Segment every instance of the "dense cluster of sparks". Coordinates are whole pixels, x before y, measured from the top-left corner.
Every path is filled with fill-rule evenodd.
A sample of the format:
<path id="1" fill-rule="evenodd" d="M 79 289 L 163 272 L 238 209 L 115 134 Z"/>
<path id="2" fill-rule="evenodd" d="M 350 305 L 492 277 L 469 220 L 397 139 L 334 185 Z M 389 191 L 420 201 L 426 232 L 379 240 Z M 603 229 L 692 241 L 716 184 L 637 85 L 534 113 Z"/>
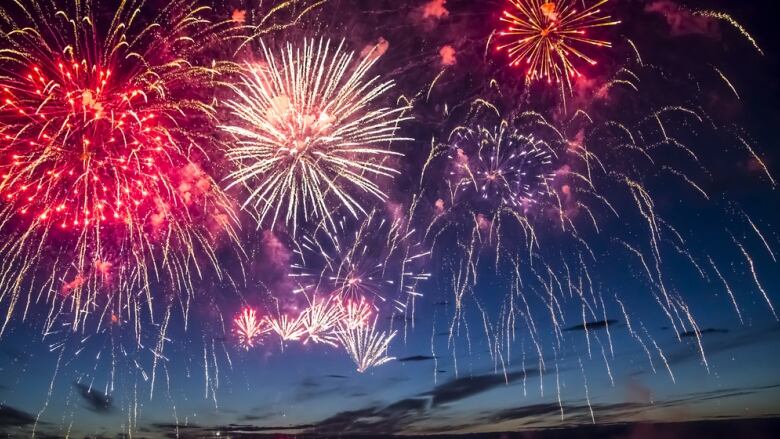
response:
<path id="1" fill-rule="evenodd" d="M 181 92 L 182 87 L 205 86 L 217 70 L 197 68 L 189 58 L 201 47 L 197 40 L 213 38 L 222 31 L 199 16 L 205 9 L 188 1 L 176 0 L 149 21 L 136 17 L 144 2 L 123 2 L 109 24 L 96 20 L 91 2 L 67 1 L 59 8 L 46 2 L 22 1 L 0 8 L 0 54 L 0 165 L 1 229 L 6 238 L 0 254 L 8 264 L 0 282 L 10 317 L 23 289 L 48 291 L 48 301 L 70 300 L 74 329 L 95 310 L 117 322 L 123 312 L 129 319 L 138 293 L 145 291 L 164 273 L 176 290 L 188 283 L 198 254 L 211 255 L 216 238 L 224 232 L 231 234 L 233 218 L 229 204 L 199 161 L 203 158 L 198 132 L 190 129 L 196 118 L 209 118 L 213 111 L 209 105 Z M 48 278 L 36 278 L 37 268 L 52 273 Z M 100 289 L 118 293 L 99 296 Z"/>
<path id="2" fill-rule="evenodd" d="M 548 144 L 529 135 L 525 135 L 507 121 L 501 121 L 498 126 L 491 128 L 478 127 L 474 129 L 459 126 L 451 135 L 453 150 L 449 155 L 454 167 L 450 174 L 453 179 L 452 186 L 456 198 L 462 197 L 461 193 L 477 192 L 483 202 L 491 204 L 485 213 L 495 212 L 503 207 L 507 207 L 521 211 L 535 204 L 541 198 L 549 195 L 551 190 L 550 183 L 554 176 L 554 152 Z"/>
<path id="3" fill-rule="evenodd" d="M 522 67 L 530 79 L 543 79 L 549 82 L 573 79 L 581 75 L 576 65 L 578 60 L 592 65 L 596 65 L 596 60 L 584 53 L 582 47 L 586 46 L 611 47 L 611 42 L 590 37 L 586 33 L 595 28 L 615 25 L 620 22 L 603 13 L 599 8 L 609 0 L 601 0 L 590 6 L 579 10 L 580 2 L 575 0 L 546 1 L 542 0 L 508 0 L 511 5 L 511 10 L 504 10 L 501 20 L 509 26 L 498 35 L 506 42 L 499 45 L 499 50 L 506 50 L 513 66 Z"/>
<path id="4" fill-rule="evenodd" d="M 255 347 L 263 342 L 266 334 L 273 333 L 283 342 L 299 341 L 305 344 L 309 342 L 328 345 L 345 349 L 361 373 L 372 367 L 378 366 L 394 359 L 387 354 L 389 344 L 396 335 L 396 331 L 386 332 L 377 330 L 376 326 L 378 317 L 362 298 L 357 301 L 345 299 L 336 294 L 323 297 L 313 296 L 308 306 L 296 315 L 285 313 L 273 316 L 268 315 L 258 319 L 256 309 L 245 307 L 234 320 L 234 331 L 240 345 L 247 350 Z"/>
<path id="5" fill-rule="evenodd" d="M 403 140 L 396 133 L 408 107 L 384 107 L 378 101 L 393 85 L 392 81 L 380 82 L 379 77 L 369 78 L 368 73 L 379 57 L 376 47 L 355 60 L 356 55 L 343 49 L 343 42 L 335 46 L 328 40 L 304 40 L 302 45 L 287 44 L 277 56 L 263 44 L 263 63 L 247 65 L 238 83 L 230 86 L 236 96 L 225 102 L 236 122 L 223 125 L 221 129 L 235 138 L 227 154 L 237 167 L 230 175 L 231 185 L 245 185 L 250 193 L 243 205 L 256 208 L 259 224 L 272 227 L 281 219 L 294 233 L 300 220 L 308 222 L 324 218 L 333 225 L 332 214 L 336 206 L 342 206 L 355 216 L 365 211 L 360 197 L 366 195 L 383 201 L 387 196 L 374 178 L 381 177 L 389 178 L 397 173 L 390 160 L 399 153 L 390 148 L 392 142 Z"/>

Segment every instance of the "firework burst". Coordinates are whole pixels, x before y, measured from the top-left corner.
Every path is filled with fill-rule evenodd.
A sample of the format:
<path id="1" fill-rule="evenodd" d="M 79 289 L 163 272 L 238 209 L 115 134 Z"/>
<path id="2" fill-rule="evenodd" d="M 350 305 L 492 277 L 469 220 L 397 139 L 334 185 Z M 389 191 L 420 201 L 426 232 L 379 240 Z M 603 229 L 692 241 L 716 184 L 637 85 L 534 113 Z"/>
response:
<path id="1" fill-rule="evenodd" d="M 351 327 L 345 326 L 341 327 L 336 333 L 342 345 L 357 366 L 357 371 L 362 373 L 370 368 L 379 366 L 395 359 L 395 357 L 387 356 L 388 346 L 398 332 L 393 331 L 388 334 L 387 332 L 380 332 L 376 330 L 377 317 L 371 322 L 364 325 L 359 325 Z"/>
<path id="2" fill-rule="evenodd" d="M 498 126 L 491 129 L 480 127 L 474 129 L 459 127 L 451 135 L 453 151 L 449 156 L 455 168 L 451 174 L 454 179 L 455 197 L 468 196 L 468 192 L 475 192 L 482 203 L 490 204 L 489 211 L 494 212 L 504 206 L 521 211 L 535 204 L 541 199 L 549 195 L 554 174 L 553 162 L 555 155 L 548 144 L 531 136 L 525 135 L 505 121 L 501 121 Z"/>
<path id="3" fill-rule="evenodd" d="M 275 318 L 269 318 L 268 322 L 272 330 L 279 336 L 282 341 L 296 341 L 301 339 L 307 332 L 307 328 L 304 324 L 303 315 L 294 316 L 284 313 Z"/>
<path id="4" fill-rule="evenodd" d="M 615 25 L 621 23 L 604 14 L 598 9 L 609 0 L 602 0 L 581 10 L 577 9 L 580 3 L 574 0 L 545 1 L 539 0 L 509 0 L 511 11 L 504 11 L 500 20 L 508 24 L 507 29 L 499 33 L 500 39 L 512 41 L 498 45 L 498 50 L 506 50 L 511 60 L 511 66 L 524 66 L 528 78 L 559 82 L 564 78 L 568 80 L 582 75 L 575 65 L 576 59 L 595 66 L 596 61 L 584 53 L 581 48 L 586 46 L 611 47 L 611 42 L 587 37 L 585 33 L 591 29 Z"/>
<path id="5" fill-rule="evenodd" d="M 382 107 L 377 101 L 393 87 L 393 81 L 380 82 L 379 77 L 368 78 L 368 72 L 379 57 L 372 51 L 359 60 L 340 43 L 334 48 L 329 40 L 307 40 L 300 47 L 288 43 L 277 57 L 263 44 L 264 63 L 247 65 L 239 83 L 230 87 L 236 96 L 226 102 L 236 123 L 222 126 L 222 130 L 234 137 L 233 145 L 228 150 L 228 156 L 237 166 L 230 176 L 230 186 L 245 185 L 250 192 L 243 206 L 254 206 L 260 224 L 270 221 L 271 228 L 281 219 L 294 233 L 300 220 L 325 219 L 333 226 L 332 212 L 336 206 L 344 206 L 353 216 L 365 211 L 359 197 L 364 194 L 383 201 L 387 197 L 374 178 L 391 178 L 398 172 L 392 165 L 391 157 L 401 155 L 390 148 L 392 142 L 406 140 L 395 135 L 408 107 Z"/>
<path id="6" fill-rule="evenodd" d="M 344 308 L 335 296 L 330 295 L 325 298 L 313 297 L 310 304 L 302 314 L 302 321 L 306 331 L 306 337 L 304 344 L 311 340 L 315 343 L 324 343 L 335 347 L 337 339 L 333 333 L 333 330 L 339 322 L 345 315 Z"/>
<path id="7" fill-rule="evenodd" d="M 3 244 L 0 253 L 9 264 L 1 280 L 10 317 L 23 291 L 49 291 L 48 301 L 53 305 L 69 299 L 71 305 L 57 308 L 72 310 L 74 331 L 98 306 L 106 307 L 97 315 L 139 314 L 133 310 L 136 297 L 144 297 L 151 313 L 149 283 L 166 277 L 177 291 L 189 284 L 192 275 L 199 274 L 198 254 L 214 259 L 213 245 L 224 232 L 232 236 L 233 217 L 229 203 L 200 164 L 205 156 L 200 146 L 207 139 L 191 128 L 198 119 L 208 120 L 213 112 L 210 106 L 188 93 L 185 99 L 182 88 L 209 84 L 221 67 L 203 68 L 195 66 L 190 59 L 207 42 L 227 35 L 228 26 L 211 23 L 200 16 L 207 9 L 189 1 L 175 0 L 148 21 L 136 17 L 144 2 L 123 2 L 108 23 L 96 18 L 103 13 L 93 1 L 65 1 L 61 7 L 49 2 L 20 1 L 0 9 L 2 52 L 0 59 L 0 135 L 3 141 L 0 151 L 0 189 Z M 102 289 L 119 293 L 99 296 Z"/>
<path id="8" fill-rule="evenodd" d="M 239 343 L 244 349 L 248 350 L 260 343 L 263 335 L 269 332 L 271 328 L 267 321 L 262 318 L 258 319 L 256 310 L 252 308 L 246 307 L 241 312 L 234 320 L 234 331 L 238 338 Z"/>
<path id="9" fill-rule="evenodd" d="M 352 330 L 358 327 L 367 325 L 373 313 L 373 307 L 361 297 L 359 300 L 348 300 L 342 303 L 342 319 L 340 320 L 340 324 L 347 329 Z"/>

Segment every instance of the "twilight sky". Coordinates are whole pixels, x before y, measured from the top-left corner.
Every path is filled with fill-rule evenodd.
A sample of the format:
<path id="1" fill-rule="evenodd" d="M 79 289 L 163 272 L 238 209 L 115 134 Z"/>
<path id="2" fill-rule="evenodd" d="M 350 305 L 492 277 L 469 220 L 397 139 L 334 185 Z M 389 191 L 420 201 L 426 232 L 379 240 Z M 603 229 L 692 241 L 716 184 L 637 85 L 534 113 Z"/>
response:
<path id="1" fill-rule="evenodd" d="M 340 38 L 355 53 L 378 43 L 386 53 L 371 71 L 397 83 L 386 98 L 391 104 L 401 95 L 413 101 L 410 121 L 399 133 L 414 140 L 397 144 L 400 174 L 386 188 L 391 200 L 379 209 L 407 206 L 412 194 L 422 194 L 423 214 L 411 220 L 418 231 L 429 226 L 451 168 L 445 156 L 439 157 L 421 184 L 421 172 L 433 142 L 446 143 L 451 129 L 466 122 L 469 107 L 480 97 L 495 103 L 504 114 L 537 111 L 562 127 L 580 107 L 597 123 L 618 119 L 639 133 L 653 110 L 675 105 L 699 109 L 710 117 L 699 126 L 678 120 L 668 122 L 699 155 L 709 172 L 682 163 L 711 198 L 703 201 L 669 174 L 647 182 L 659 213 L 685 237 L 686 249 L 669 257 L 660 269 L 674 295 L 683 298 L 699 329 L 673 329 L 650 291 L 641 262 L 616 241 L 647 244 L 646 226 L 631 197 L 604 188 L 622 218 L 599 217 L 600 231 L 581 231 L 600 263 L 593 265 L 591 293 L 600 306 L 595 315 L 585 317 L 578 300 L 549 304 L 542 288 L 528 287 L 529 309 L 536 327 L 528 328 L 525 309 L 516 309 L 517 323 L 507 332 L 507 294 L 513 281 L 511 264 L 490 264 L 496 254 L 487 249 L 477 269 L 478 279 L 458 309 L 451 277 L 462 248 L 456 244 L 459 231 L 446 232 L 424 268 L 433 278 L 420 284 L 413 311 L 401 316 L 383 308 L 377 326 L 399 331 L 388 351 L 396 359 L 360 374 L 344 351 L 319 344 L 280 343 L 276 338 L 248 351 L 240 348 L 230 328 L 232 318 L 245 305 L 269 308 L 273 295 L 292 295 L 287 278 L 292 253 L 281 234 L 274 238 L 246 219 L 247 279 L 234 286 L 208 278 L 200 283 L 185 326 L 181 308 L 174 305 L 163 356 L 155 358 L 150 351 L 159 341 L 159 322 L 142 329 L 143 347 L 135 346 L 134 334 L 119 327 L 73 335 L 65 325 L 43 332 L 40 323 L 48 311 L 45 303 L 31 303 L 28 317 L 11 321 L 0 339 L 0 433 L 14 435 L 114 436 L 132 429 L 140 437 L 196 437 L 220 432 L 341 433 L 455 433 L 509 431 L 598 423 L 773 417 L 780 412 L 780 328 L 753 276 L 753 268 L 772 305 L 779 299 L 780 269 L 767 248 L 780 253 L 778 194 L 754 160 L 733 140 L 737 134 L 749 139 L 772 173 L 778 162 L 776 126 L 780 123 L 777 46 L 770 12 L 751 2 L 668 0 L 612 0 L 601 7 L 623 23 L 599 32 L 615 44 L 611 49 L 595 49 L 599 65 L 582 69 L 586 75 L 565 91 L 568 108 L 561 111 L 559 87 L 540 84 L 524 86 L 521 70 L 506 68 L 506 55 L 484 48 L 507 1 L 466 1 L 329 0 L 304 16 L 298 24 L 262 36 L 269 46 L 308 37 Z M 546 268 L 578 265 L 571 238 L 542 227 L 543 254 L 563 264 L 521 269 L 530 281 L 553 285 Z M 272 2 L 257 0 L 221 0 L 214 8 L 214 16 L 241 18 L 253 25 Z M 764 52 L 761 56 L 740 32 L 726 22 L 691 14 L 697 8 L 727 12 L 746 27 Z M 606 91 L 602 85 L 621 77 L 623 67 L 637 72 L 639 90 L 628 93 L 619 84 Z M 710 264 L 703 279 L 689 259 L 705 264 L 715 260 L 737 301 L 740 315 Z M 629 156 L 604 154 L 608 167 L 621 171 L 634 167 Z M 658 156 L 670 162 L 683 160 L 678 152 L 658 151 Z M 595 134 L 592 141 L 596 150 L 612 144 Z M 517 229 L 505 236 L 504 246 L 519 242 Z M 766 241 L 759 240 L 741 212 L 750 217 Z M 723 72 L 738 93 L 738 99 L 714 69 Z M 628 39 L 635 44 L 644 62 L 640 69 Z M 736 242 L 743 244 L 755 266 L 749 265 Z M 226 255 L 220 262 L 229 267 L 236 262 Z M 648 145 L 659 132 L 646 130 Z M 573 140 L 581 134 L 576 129 L 565 134 Z"/>

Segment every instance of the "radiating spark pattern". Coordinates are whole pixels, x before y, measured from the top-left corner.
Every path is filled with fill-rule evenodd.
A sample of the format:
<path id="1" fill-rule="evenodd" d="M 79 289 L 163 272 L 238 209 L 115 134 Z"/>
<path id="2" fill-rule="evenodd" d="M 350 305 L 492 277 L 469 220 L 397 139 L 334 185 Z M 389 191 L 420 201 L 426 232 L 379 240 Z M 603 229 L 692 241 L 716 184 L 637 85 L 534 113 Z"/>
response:
<path id="1" fill-rule="evenodd" d="M 724 194 L 714 194 L 709 190 L 718 163 L 689 136 L 693 132 L 739 146 L 733 153 L 755 162 L 754 171 L 774 182 L 767 167 L 738 130 L 719 126 L 697 101 L 702 86 L 697 78 L 690 78 L 693 106 L 663 105 L 626 123 L 623 114 L 603 121 L 581 109 L 547 117 L 541 113 L 512 106 L 505 110 L 503 90 L 476 98 L 439 144 L 434 143 L 423 170 L 434 177 L 421 176 L 421 191 L 434 192 L 433 218 L 425 234 L 432 248 L 433 259 L 446 261 L 449 294 L 447 347 L 457 374 L 459 352 L 470 355 L 475 338 L 485 343 L 497 373 L 508 373 L 519 348 L 523 350 L 523 371 L 527 356 L 536 356 L 538 370 L 558 376 L 559 364 L 572 360 L 580 362 L 588 395 L 585 361 L 601 363 L 608 379 L 614 383 L 617 330 L 609 313 L 617 302 L 632 337 L 646 354 L 651 369 L 662 363 L 671 381 L 676 379 L 665 348 L 625 303 L 647 303 L 642 315 L 653 313 L 677 334 L 679 342 L 690 344 L 707 370 L 706 332 L 701 329 L 690 289 L 681 287 L 677 273 L 681 266 L 690 271 L 691 282 L 714 283 L 726 291 L 724 306 L 732 306 L 739 321 L 744 322 L 745 305 L 731 287 L 736 282 L 753 284 L 772 318 L 777 319 L 772 298 L 764 286 L 751 251 L 726 228 L 710 230 L 705 240 L 692 228 L 677 228 L 665 207 L 671 192 L 673 199 L 696 200 L 749 232 L 753 249 L 760 249 L 765 262 L 776 262 L 770 245 L 751 218 Z M 632 98 L 643 91 L 637 84 L 657 74 L 638 57 L 610 81 L 611 86 L 624 88 Z M 641 287 L 632 290 L 630 299 L 620 290 L 612 302 L 601 283 L 604 270 L 628 283 L 639 280 Z M 741 273 L 723 262 L 722 248 L 734 248 L 744 267 Z M 617 274 L 609 268 L 617 254 L 625 257 L 632 275 Z M 587 357 L 566 357 L 565 352 L 581 346 Z M 503 299 L 497 304 L 487 296 L 503 290 Z M 539 380 L 539 391 L 544 394 L 544 380 Z"/>
<path id="2" fill-rule="evenodd" d="M 550 182 L 554 176 L 553 153 L 545 143 L 519 132 L 506 121 L 502 121 L 498 126 L 491 128 L 478 127 L 474 129 L 459 127 L 451 136 L 452 151 L 449 156 L 452 160 L 454 169 L 451 173 L 456 192 L 476 192 L 481 201 L 489 205 L 492 213 L 504 206 L 521 211 L 537 202 L 537 200 L 548 195 L 551 189 Z"/>
<path id="3" fill-rule="evenodd" d="M 324 298 L 314 297 L 309 305 L 302 314 L 302 321 L 306 331 L 306 337 L 304 343 L 311 341 L 315 343 L 323 343 L 335 346 L 336 342 L 333 330 L 340 321 L 345 315 L 343 307 L 336 296 L 331 295 Z"/>
<path id="4" fill-rule="evenodd" d="M 357 326 L 352 328 L 348 327 L 340 328 L 337 335 L 342 345 L 357 366 L 357 371 L 362 373 L 370 368 L 379 366 L 395 359 L 387 355 L 388 347 L 390 343 L 396 335 L 396 330 L 389 333 L 377 331 L 376 328 L 377 319 L 375 318 L 370 324 Z"/>
<path id="5" fill-rule="evenodd" d="M 234 331 L 238 338 L 239 345 L 248 350 L 261 342 L 261 338 L 271 329 L 266 320 L 257 317 L 257 313 L 255 309 L 246 307 L 241 312 L 234 320 Z"/>
<path id="6" fill-rule="evenodd" d="M 301 339 L 307 332 L 307 328 L 305 327 L 302 315 L 294 316 L 290 314 L 284 313 L 276 317 L 268 318 L 268 322 L 271 328 L 279 337 L 283 341 L 296 341 Z"/>
<path id="7" fill-rule="evenodd" d="M 12 315 L 34 320 L 44 313 L 42 336 L 56 363 L 38 419 L 41 426 L 74 424 L 75 398 L 58 393 L 76 365 L 76 387 L 105 405 L 122 400 L 125 436 L 135 434 L 146 396 L 169 398 L 177 431 L 195 415 L 177 410 L 172 394 L 182 391 L 176 367 L 206 381 L 196 391 L 218 407 L 236 369 L 229 344 L 253 354 L 301 344 L 310 356 L 328 347 L 344 351 L 361 373 L 394 360 L 392 341 L 429 327 L 434 384 L 440 372 L 471 373 L 487 365 L 508 385 L 522 374 L 523 388 L 536 377 L 540 394 L 558 403 L 561 420 L 576 386 L 594 423 L 603 404 L 591 404 L 596 383 L 615 383 L 636 358 L 672 384 L 688 375 L 674 370 L 690 350 L 708 373 L 717 360 L 707 349 L 711 335 L 732 331 L 701 326 L 697 299 L 721 303 L 745 327 L 759 327 L 761 309 L 777 322 L 774 302 L 777 234 L 771 219 L 745 193 L 741 177 L 722 180 L 716 171 L 755 174 L 774 192 L 773 155 L 717 108 L 730 93 L 747 105 L 756 94 L 726 59 L 711 60 L 701 76 L 660 66 L 657 53 L 639 53 L 647 41 L 626 39 L 627 60 L 608 79 L 591 76 L 581 91 L 571 85 L 612 44 L 595 33 L 618 23 L 587 0 L 511 0 L 502 19 L 509 27 L 474 50 L 472 33 L 452 39 L 459 61 L 441 71 L 441 61 L 398 44 L 410 25 L 381 27 L 388 40 L 357 55 L 326 39 L 306 40 L 293 28 L 309 19 L 329 35 L 339 33 L 316 16 L 327 0 L 262 1 L 252 9 L 214 12 L 240 25 L 207 21 L 212 13 L 197 0 L 126 0 L 107 12 L 97 0 L 17 0 L 0 6 L 0 238 L 0 304 L 8 310 L 0 334 L 17 340 L 25 325 L 13 326 Z M 223 256 L 221 240 L 236 242 L 234 204 L 214 182 L 226 168 L 225 186 L 246 191 L 242 201 L 260 227 L 281 237 L 250 269 Z M 527 78 L 504 87 L 498 78 L 478 77 L 494 66 L 465 65 L 492 47 L 494 37 Z M 403 79 L 403 90 L 418 90 L 391 103 L 392 82 L 369 74 L 392 40 L 391 57 L 386 79 L 427 68 L 425 76 Z M 720 11 L 681 11 L 683 19 L 711 25 L 716 19 L 735 27 L 762 56 L 758 43 L 736 19 Z M 557 97 L 529 84 L 539 79 L 568 85 Z M 281 30 L 290 43 L 270 48 L 256 38 Z M 265 287 L 275 306 L 266 306 L 242 290 Z M 64 400 L 73 408 L 60 419 L 41 415 Z M 396 144 L 407 134 L 419 134 L 403 158 Z M 730 199 L 726 187 L 737 183 L 743 205 Z M 389 18 L 389 12 L 372 10 L 360 19 Z M 447 25 L 447 20 L 425 18 L 423 27 Z M 626 339 L 636 344 L 638 357 L 622 349 Z M 257 250 L 249 238 L 241 247 L 253 256 Z M 228 303 L 228 289 L 238 293 L 240 304 Z M 180 318 L 187 335 L 172 332 Z M 413 108 L 419 123 L 405 126 Z M 420 394 L 433 397 L 448 385 Z M 214 2 L 230 9 L 237 2 Z"/>
<path id="8" fill-rule="evenodd" d="M 583 47 L 591 46 L 600 47 L 612 47 L 609 41 L 592 38 L 586 34 L 593 29 L 615 25 L 621 22 L 603 14 L 599 8 L 609 0 L 601 0 L 591 6 L 578 9 L 581 5 L 580 1 L 570 0 L 547 1 L 539 0 L 509 0 L 510 5 L 509 10 L 505 10 L 500 18 L 508 27 L 499 34 L 499 40 L 509 41 L 498 45 L 498 50 L 506 50 L 512 65 L 524 68 L 529 79 L 543 79 L 549 82 L 559 82 L 582 75 L 575 64 L 579 60 L 595 66 L 597 61 L 583 52 Z"/>
<path id="9" fill-rule="evenodd" d="M 298 313 L 282 313 L 277 316 L 267 315 L 259 318 L 254 308 L 244 307 L 233 322 L 233 331 L 238 337 L 238 343 L 244 350 L 249 350 L 261 344 L 262 337 L 269 332 L 275 333 L 281 342 L 300 342 L 304 344 L 310 342 L 343 348 L 356 364 L 358 372 L 364 372 L 369 368 L 379 366 L 395 358 L 386 355 L 391 342 L 397 331 L 379 332 L 376 327 L 379 316 L 374 314 L 373 309 L 364 298 L 344 301 L 338 293 L 326 296 L 315 296 L 310 299 L 308 305 Z"/>
<path id="10" fill-rule="evenodd" d="M 342 318 L 339 325 L 349 330 L 352 330 L 358 327 L 367 325 L 373 314 L 373 307 L 362 297 L 358 300 L 349 300 L 349 299 L 342 303 Z"/>
<path id="11" fill-rule="evenodd" d="M 0 137 L 0 197 L 2 201 L 2 232 L 7 243 L 0 252 L 9 265 L 1 283 L 9 304 L 7 322 L 22 291 L 49 291 L 47 299 L 53 309 L 70 309 L 75 331 L 89 315 L 129 315 L 136 299 L 143 299 L 151 312 L 150 283 L 164 278 L 177 291 L 189 283 L 201 256 L 213 258 L 214 246 L 220 234 L 232 235 L 234 218 L 230 204 L 202 166 L 206 139 L 193 126 L 196 120 L 209 120 L 213 112 L 210 105 L 182 91 L 206 86 L 221 67 L 216 62 L 211 70 L 194 66 L 190 58 L 209 40 L 229 36 L 230 29 L 200 17 L 207 9 L 192 1 L 174 0 L 149 20 L 136 17 L 144 2 L 122 2 L 109 22 L 98 21 L 98 5 L 91 1 L 63 1 L 61 9 L 25 0 L 0 8 L 2 31 L 0 65 Z M 111 292 L 107 297 L 97 294 L 101 288 Z M 38 269 L 49 274 L 48 278 L 36 276 Z"/>
<path id="12" fill-rule="evenodd" d="M 369 77 L 368 73 L 379 57 L 373 50 L 357 61 L 355 54 L 345 50 L 342 43 L 335 45 L 328 40 L 307 40 L 301 45 L 288 44 L 276 55 L 263 44 L 264 63 L 247 65 L 240 81 L 229 87 L 236 95 L 225 103 L 235 119 L 234 123 L 222 125 L 222 130 L 235 138 L 227 153 L 237 168 L 229 176 L 231 186 L 239 185 L 248 187 L 249 195 L 243 205 L 256 209 L 259 224 L 272 227 L 280 220 L 294 233 L 300 221 L 324 219 L 333 225 L 332 212 L 341 205 L 355 216 L 364 211 L 362 196 L 384 201 L 387 196 L 375 178 L 389 179 L 398 173 L 391 158 L 402 155 L 392 148 L 392 142 L 405 140 L 396 134 L 408 108 L 381 106 L 381 99 L 393 86 L 393 82 Z"/>

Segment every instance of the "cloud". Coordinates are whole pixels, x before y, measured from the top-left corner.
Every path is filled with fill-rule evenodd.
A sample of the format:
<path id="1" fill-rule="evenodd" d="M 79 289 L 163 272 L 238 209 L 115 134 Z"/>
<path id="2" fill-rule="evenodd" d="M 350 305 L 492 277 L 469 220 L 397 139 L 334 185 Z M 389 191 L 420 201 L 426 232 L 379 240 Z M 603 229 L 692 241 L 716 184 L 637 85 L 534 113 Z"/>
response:
<path id="1" fill-rule="evenodd" d="M 453 46 L 449 45 L 445 45 L 440 48 L 439 53 L 441 60 L 441 64 L 444 66 L 452 66 L 457 63 L 456 52 Z"/>
<path id="2" fill-rule="evenodd" d="M 398 362 L 403 362 L 401 363 L 410 362 L 418 362 L 434 360 L 437 358 L 435 356 L 419 355 L 413 355 L 415 356 L 410 356 L 397 359 Z"/>
<path id="3" fill-rule="evenodd" d="M 361 419 L 369 418 L 375 414 L 377 410 L 375 407 L 369 407 L 367 408 L 340 412 L 325 419 L 318 423 L 313 429 L 315 431 L 337 431 L 346 432 L 354 429 Z"/>
<path id="4" fill-rule="evenodd" d="M 718 33 L 718 26 L 716 22 L 706 17 L 695 15 L 691 12 L 681 7 L 677 4 L 670 0 L 658 0 L 650 3 L 645 6 L 645 12 L 655 13 L 663 15 L 668 25 L 673 36 L 677 36 L 695 34 L 711 36 L 716 36 Z"/>
<path id="5" fill-rule="evenodd" d="M 677 432 L 668 424 L 654 424 L 662 434 L 656 436 L 632 435 L 642 424 L 626 424 L 625 421 L 648 409 L 676 408 L 703 401 L 754 394 L 779 388 L 780 384 L 751 388 L 732 388 L 689 394 L 676 399 L 649 402 L 645 401 L 588 404 L 582 399 L 561 406 L 556 402 L 533 404 L 480 412 L 472 412 L 466 417 L 458 416 L 455 423 L 449 408 L 434 404 L 435 397 L 449 396 L 449 400 L 461 399 L 465 394 L 471 395 L 505 384 L 502 374 L 457 379 L 436 387 L 426 394 L 401 399 L 385 405 L 375 403 L 363 408 L 339 412 L 313 424 L 281 426 L 262 426 L 243 424 L 203 427 L 193 425 L 177 427 L 173 424 L 152 424 L 172 438 L 175 433 L 181 439 L 209 437 L 217 433 L 241 437 L 266 437 L 262 433 L 273 433 L 302 434 L 309 437 L 355 436 L 404 435 L 415 433 L 459 433 L 488 425 L 498 426 L 514 420 L 515 424 L 500 426 L 513 429 L 530 428 L 537 430 L 532 437 L 545 438 L 565 437 L 569 438 L 616 437 L 638 439 L 658 437 L 704 437 L 685 427 Z M 521 370 L 509 374 L 509 383 L 523 376 Z M 591 408 L 596 415 L 597 425 L 591 425 Z M 460 389 L 457 399 L 453 397 L 453 388 Z M 265 418 L 245 416 L 242 421 Z M 741 435 L 721 435 L 725 437 L 744 437 Z M 688 430 L 691 434 L 676 434 Z M 561 421 L 561 410 L 566 420 Z M 537 372 L 529 370 L 529 375 Z"/>
<path id="6" fill-rule="evenodd" d="M 725 334 L 729 332 L 727 329 L 717 328 L 707 328 L 707 329 L 696 331 L 695 330 L 687 331 L 682 332 L 679 334 L 680 338 L 686 338 L 699 336 L 705 334 Z"/>
<path id="7" fill-rule="evenodd" d="M 5 427 L 20 427 L 32 424 L 35 422 L 35 417 L 28 413 L 12 407 L 0 403 L 0 428 Z"/>
<path id="8" fill-rule="evenodd" d="M 382 56 L 386 53 L 389 48 L 389 43 L 384 37 L 379 37 L 375 42 L 367 45 L 362 49 L 360 53 L 360 57 L 363 58 L 369 56 L 373 58 L 378 58 Z"/>
<path id="9" fill-rule="evenodd" d="M 88 409 L 96 413 L 106 414 L 112 412 L 114 407 L 112 397 L 81 383 L 74 382 L 74 386 L 86 404 Z"/>
<path id="10" fill-rule="evenodd" d="M 408 398 L 396 402 L 384 408 L 382 412 L 386 413 L 403 412 L 411 410 L 416 411 L 425 410 L 428 406 L 429 400 L 426 398 Z"/>
<path id="11" fill-rule="evenodd" d="M 450 12 L 446 9 L 445 5 L 447 1 L 445 0 L 431 0 L 431 1 L 423 5 L 421 10 L 422 12 L 422 17 L 425 19 L 436 19 L 438 20 L 448 16 Z"/>
<path id="12" fill-rule="evenodd" d="M 193 424 L 185 425 L 179 425 L 171 423 L 155 423 L 150 425 L 147 431 L 160 433 L 165 437 L 175 437 L 179 439 L 198 439 L 206 437 L 225 436 L 266 437 L 263 433 L 269 433 L 269 438 L 271 433 L 289 431 L 300 432 L 312 427 L 314 425 L 308 424 L 281 426 L 258 426 L 247 424 L 237 424 L 233 423 L 225 425 L 218 425 L 206 427 Z"/>
<path id="13" fill-rule="evenodd" d="M 777 336 L 780 331 L 780 326 L 771 326 L 760 328 L 753 328 L 750 330 L 739 333 L 730 333 L 721 337 L 707 337 L 702 339 L 706 354 L 710 357 L 719 353 L 741 348 L 750 345 L 754 345 L 767 342 Z M 667 353 L 667 361 L 671 364 L 676 364 L 693 359 L 700 359 L 700 353 L 698 348 L 694 349 L 682 345 L 679 349 Z"/>
<path id="14" fill-rule="evenodd" d="M 604 329 L 611 325 L 619 323 L 619 320 L 610 319 L 605 320 L 600 320 L 572 326 L 565 328 L 564 331 L 584 331 L 587 327 L 587 330 L 593 330 Z"/>
<path id="15" fill-rule="evenodd" d="M 407 427 L 426 418 L 425 412 L 429 408 L 430 398 L 405 398 L 383 407 L 372 406 L 363 409 L 340 412 L 318 423 L 311 431 L 319 433 L 349 433 L 354 434 L 358 433 L 373 434 L 380 432 L 386 434 L 395 434 L 404 432 Z"/>
<path id="16" fill-rule="evenodd" d="M 503 422 L 510 420 L 522 419 L 534 416 L 539 416 L 552 414 L 559 415 L 561 408 L 557 403 L 543 403 L 511 408 L 497 411 L 489 414 L 481 420 L 494 423 Z"/>
<path id="17" fill-rule="evenodd" d="M 457 378 L 437 386 L 429 392 L 424 394 L 431 397 L 433 406 L 438 406 L 467 398 L 490 390 L 494 388 L 506 385 L 522 377 L 532 376 L 537 374 L 537 369 L 530 369 L 525 371 L 519 371 L 508 373 L 506 377 L 502 374 L 488 374 Z"/>

